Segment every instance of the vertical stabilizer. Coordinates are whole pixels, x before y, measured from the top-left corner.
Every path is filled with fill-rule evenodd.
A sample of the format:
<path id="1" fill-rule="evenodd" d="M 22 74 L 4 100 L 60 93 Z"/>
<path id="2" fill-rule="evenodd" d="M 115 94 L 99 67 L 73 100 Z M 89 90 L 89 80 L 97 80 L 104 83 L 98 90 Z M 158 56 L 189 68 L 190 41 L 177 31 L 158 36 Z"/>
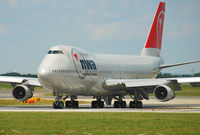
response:
<path id="1" fill-rule="evenodd" d="M 144 47 L 141 53 L 141 55 L 146 56 L 160 56 L 161 47 L 162 41 L 162 37 L 164 22 L 165 8 L 165 4 L 164 2 L 160 2 L 154 19 L 151 29 L 146 42 L 145 47 L 145 49 Z"/>

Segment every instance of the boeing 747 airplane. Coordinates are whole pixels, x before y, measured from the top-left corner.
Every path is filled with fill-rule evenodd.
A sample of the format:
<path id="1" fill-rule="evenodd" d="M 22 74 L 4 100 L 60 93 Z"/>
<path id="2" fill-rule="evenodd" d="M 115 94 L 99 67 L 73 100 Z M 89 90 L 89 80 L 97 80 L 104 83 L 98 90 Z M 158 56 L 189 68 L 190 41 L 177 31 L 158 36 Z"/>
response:
<path id="1" fill-rule="evenodd" d="M 14 87 L 12 93 L 14 98 L 21 101 L 27 100 L 33 96 L 34 87 L 39 86 L 54 92 L 56 97 L 53 106 L 56 109 L 63 109 L 65 105 L 68 108 L 76 108 L 80 105 L 77 100 L 78 96 L 93 96 L 96 100 L 92 101 L 91 106 L 93 108 L 103 108 L 105 103 L 110 106 L 113 99 L 115 99 L 114 106 L 116 108 L 125 108 L 127 106 L 123 96 L 128 95 L 133 99 L 129 104 L 129 108 L 142 108 L 142 100 L 144 99 L 149 100 L 149 93 L 153 93 L 157 100 L 163 102 L 168 101 L 175 98 L 175 91 L 181 90 L 180 85 L 182 83 L 189 83 L 195 86 L 199 86 L 200 82 L 200 77 L 180 78 L 172 78 L 156 79 L 156 77 L 160 71 L 164 68 L 200 62 L 200 61 L 195 61 L 191 62 L 167 65 L 164 65 L 164 60 L 160 55 L 165 12 L 165 2 L 160 2 L 148 37 L 145 45 L 140 55 L 136 56 L 130 55 L 122 55 L 100 54 L 91 53 L 76 47 L 63 45 L 53 46 L 43 60 L 38 69 L 37 78 L 12 77 L 0 76 L 0 82 L 9 83 Z M 70 98 L 65 103 L 62 101 L 67 99 Z"/>

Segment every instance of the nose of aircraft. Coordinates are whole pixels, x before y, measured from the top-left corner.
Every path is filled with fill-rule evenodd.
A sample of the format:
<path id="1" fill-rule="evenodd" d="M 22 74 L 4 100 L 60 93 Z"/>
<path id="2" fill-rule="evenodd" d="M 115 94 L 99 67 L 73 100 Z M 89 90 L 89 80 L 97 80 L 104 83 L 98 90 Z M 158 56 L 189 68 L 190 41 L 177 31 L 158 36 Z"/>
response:
<path id="1" fill-rule="evenodd" d="M 39 68 L 38 67 L 38 71 L 37 75 L 39 80 L 43 85 L 45 81 L 47 83 L 49 79 L 50 81 L 50 76 L 51 72 L 49 68 L 46 66 L 42 64 L 41 64 Z"/>

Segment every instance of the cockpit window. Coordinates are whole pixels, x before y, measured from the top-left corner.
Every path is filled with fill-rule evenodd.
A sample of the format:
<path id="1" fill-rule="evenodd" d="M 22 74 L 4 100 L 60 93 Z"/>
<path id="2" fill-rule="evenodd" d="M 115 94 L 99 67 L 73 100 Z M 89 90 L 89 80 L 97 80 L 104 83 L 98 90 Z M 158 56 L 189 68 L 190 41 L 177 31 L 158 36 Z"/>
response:
<path id="1" fill-rule="evenodd" d="M 65 54 L 60 50 L 50 50 L 49 49 L 48 54 Z"/>
<path id="2" fill-rule="evenodd" d="M 51 49 L 49 52 L 48 50 L 48 54 L 52 54 L 52 53 Z"/>

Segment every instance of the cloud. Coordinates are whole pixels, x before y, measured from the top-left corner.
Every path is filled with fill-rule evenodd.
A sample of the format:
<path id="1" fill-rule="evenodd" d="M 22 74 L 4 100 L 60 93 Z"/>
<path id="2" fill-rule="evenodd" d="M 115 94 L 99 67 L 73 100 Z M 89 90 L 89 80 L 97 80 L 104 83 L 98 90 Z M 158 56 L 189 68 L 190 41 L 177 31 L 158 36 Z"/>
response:
<path id="1" fill-rule="evenodd" d="M 2 24 L 0 24 L 0 35 L 2 35 L 6 30 L 6 26 Z"/>
<path id="2" fill-rule="evenodd" d="M 121 21 L 111 22 L 104 24 L 99 24 L 91 26 L 91 36 L 94 40 L 111 39 L 129 40 L 140 38 L 146 38 L 150 25 L 146 23 L 150 22 L 145 20 L 149 20 L 149 16 L 145 16 L 138 19 L 130 19 Z"/>
<path id="3" fill-rule="evenodd" d="M 200 28 L 199 24 L 200 24 L 199 6 L 200 2 L 199 0 L 192 1 L 194 2 L 187 1 L 181 2 L 178 8 L 178 11 L 176 5 L 174 8 L 170 8 L 169 14 L 167 15 L 168 17 L 166 21 L 166 27 L 164 31 L 166 30 L 167 39 L 168 38 L 180 38 L 178 39 L 195 36 L 199 35 Z"/>
<path id="4" fill-rule="evenodd" d="M 167 30 L 166 33 L 168 38 L 183 38 L 194 35 L 199 35 L 200 27 L 199 28 L 199 23 L 195 22 L 190 22 L 186 20 L 182 21 L 184 22 L 179 21 L 181 22 L 170 22 L 166 29 Z"/>
<path id="5" fill-rule="evenodd" d="M 15 7 L 17 5 L 18 1 L 19 0 L 8 0 L 8 1 L 11 6 L 11 7 Z"/>
<path id="6" fill-rule="evenodd" d="M 97 12 L 97 9 L 88 9 L 88 16 L 91 17 Z"/>

